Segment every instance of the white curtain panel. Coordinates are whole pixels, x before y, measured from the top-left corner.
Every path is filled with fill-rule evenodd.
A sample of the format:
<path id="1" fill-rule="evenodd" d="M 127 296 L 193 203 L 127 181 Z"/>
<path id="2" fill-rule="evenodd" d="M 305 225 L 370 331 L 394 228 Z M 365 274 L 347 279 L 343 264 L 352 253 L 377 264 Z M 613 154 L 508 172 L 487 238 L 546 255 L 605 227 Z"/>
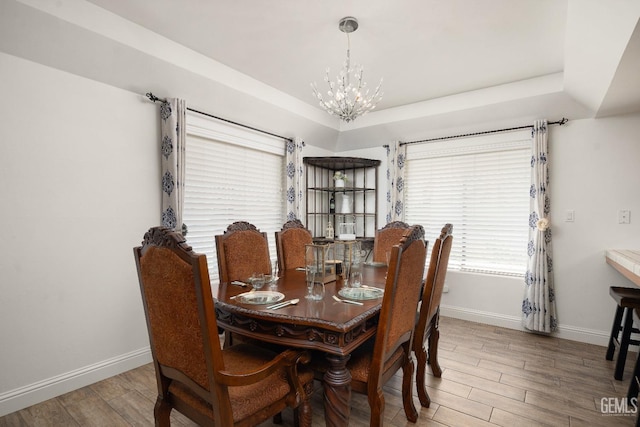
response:
<path id="1" fill-rule="evenodd" d="M 522 305 L 523 326 L 529 331 L 544 333 L 551 333 L 557 329 L 557 325 L 552 256 L 552 237 L 550 219 L 550 205 L 548 163 L 549 161 L 547 120 L 539 120 L 534 123 L 532 131 L 532 144 L 530 202 L 528 255 L 527 268 L 525 275 L 525 290 Z"/>
<path id="2" fill-rule="evenodd" d="M 173 230 L 186 234 L 186 228 L 184 231 L 182 219 L 184 204 L 185 162 L 186 127 L 186 101 L 175 98 L 163 101 L 160 108 L 161 122 L 161 160 L 162 210 L 161 214 L 162 220 L 162 225 Z"/>
<path id="3" fill-rule="evenodd" d="M 304 172 L 303 165 L 303 148 L 305 144 L 298 136 L 292 140 L 286 141 L 286 181 L 287 191 L 286 195 L 287 211 L 287 220 L 301 219 L 301 207 L 303 199 L 303 176 Z"/>
<path id="4" fill-rule="evenodd" d="M 387 212 L 386 219 L 387 223 L 394 221 L 402 221 L 404 217 L 404 180 L 406 160 L 406 145 L 401 145 L 398 140 L 387 146 L 387 169 L 386 173 L 387 183 Z"/>

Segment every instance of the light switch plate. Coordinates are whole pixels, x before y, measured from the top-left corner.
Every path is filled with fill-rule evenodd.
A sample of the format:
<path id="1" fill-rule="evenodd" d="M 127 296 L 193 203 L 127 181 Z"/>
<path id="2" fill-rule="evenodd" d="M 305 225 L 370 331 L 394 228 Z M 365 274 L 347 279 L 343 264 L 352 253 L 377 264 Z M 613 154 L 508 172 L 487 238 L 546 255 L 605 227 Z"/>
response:
<path id="1" fill-rule="evenodd" d="M 574 222 L 575 218 L 575 211 L 573 210 L 567 210 L 565 214 L 565 222 Z"/>
<path id="2" fill-rule="evenodd" d="M 618 223 L 621 224 L 630 224 L 630 210 L 619 210 L 618 213 Z"/>

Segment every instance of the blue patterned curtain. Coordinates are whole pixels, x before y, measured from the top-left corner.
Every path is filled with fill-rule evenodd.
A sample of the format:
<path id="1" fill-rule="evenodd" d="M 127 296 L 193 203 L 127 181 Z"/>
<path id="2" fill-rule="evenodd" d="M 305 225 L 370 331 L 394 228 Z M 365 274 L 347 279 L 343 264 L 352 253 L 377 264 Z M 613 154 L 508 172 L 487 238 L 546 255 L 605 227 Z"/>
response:
<path id="1" fill-rule="evenodd" d="M 287 190 L 286 194 L 287 202 L 287 220 L 301 219 L 301 208 L 303 197 L 303 157 L 302 152 L 305 144 L 299 137 L 292 140 L 288 140 L 286 144 L 286 185 Z"/>
<path id="2" fill-rule="evenodd" d="M 162 225 L 176 231 L 186 234 L 186 229 L 182 222 L 184 202 L 185 158 L 186 130 L 186 101 L 174 98 L 163 101 L 160 108 L 161 120 L 161 147 L 162 221 Z"/>
<path id="3" fill-rule="evenodd" d="M 400 145 L 399 140 L 387 146 L 387 212 L 386 219 L 387 223 L 394 221 L 402 221 L 404 216 L 404 176 L 406 160 L 406 145 Z"/>
<path id="4" fill-rule="evenodd" d="M 547 120 L 535 121 L 532 131 L 532 142 L 530 204 L 528 255 L 527 270 L 525 276 L 525 292 L 522 304 L 523 320 L 523 326 L 528 330 L 538 332 L 549 333 L 557 329 L 557 325 L 552 256 L 552 237 L 549 218 L 550 214 L 550 205 L 548 163 L 549 159 Z"/>

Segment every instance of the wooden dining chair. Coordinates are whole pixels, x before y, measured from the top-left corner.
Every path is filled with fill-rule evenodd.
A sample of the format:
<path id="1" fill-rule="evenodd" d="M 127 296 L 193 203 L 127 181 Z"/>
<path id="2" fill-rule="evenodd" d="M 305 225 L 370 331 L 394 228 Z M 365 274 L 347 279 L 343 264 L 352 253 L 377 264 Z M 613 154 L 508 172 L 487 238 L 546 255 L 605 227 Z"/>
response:
<path id="1" fill-rule="evenodd" d="M 447 224 L 442 228 L 440 236 L 436 240 L 433 246 L 428 270 L 423 291 L 422 300 L 417 317 L 413 345 L 413 350 L 416 356 L 417 365 L 416 384 L 418 396 L 422 406 L 428 408 L 430 404 L 430 399 L 427 392 L 425 383 L 426 365 L 430 364 L 434 377 L 441 377 L 442 372 L 437 359 L 439 332 L 438 326 L 439 318 L 439 308 L 444 286 L 450 253 L 453 240 L 452 232 L 453 228 L 452 224 Z M 428 353 L 424 348 L 428 338 Z"/>
<path id="2" fill-rule="evenodd" d="M 412 379 L 414 367 L 411 351 L 415 317 L 421 294 L 422 282 L 426 258 L 426 249 L 423 226 L 415 225 L 405 231 L 399 243 L 392 247 L 385 288 L 375 338 L 355 350 L 346 365 L 351 374 L 351 390 L 366 395 L 371 409 L 369 426 L 382 426 L 385 403 L 382 387 L 401 368 L 403 372 L 402 387 L 402 397 L 405 414 L 408 420 L 415 423 L 419 417 L 412 398 Z M 328 369 L 326 358 L 314 357 L 312 364 L 317 377 Z"/>
<path id="3" fill-rule="evenodd" d="M 216 235 L 215 239 L 220 283 L 229 283 L 233 281 L 245 281 L 255 273 L 271 274 L 270 258 L 267 234 L 258 230 L 255 226 L 245 221 L 240 221 L 230 224 L 222 235 Z"/>
<path id="4" fill-rule="evenodd" d="M 278 264 L 278 269 L 283 276 L 287 270 L 303 267 L 305 266 L 305 245 L 314 243 L 311 232 L 304 226 L 300 220 L 296 219 L 288 221 L 283 225 L 281 230 L 275 232 L 276 245 Z"/>
<path id="5" fill-rule="evenodd" d="M 387 263 L 386 253 L 391 251 L 391 248 L 395 245 L 399 243 L 405 231 L 410 227 L 407 223 L 400 221 L 395 221 L 388 223 L 382 228 L 376 231 L 374 239 L 373 256 L 372 261 L 378 263 Z"/>
<path id="6" fill-rule="evenodd" d="M 200 425 L 227 426 L 253 426 L 273 417 L 277 418 L 282 410 L 291 407 L 295 408 L 297 424 L 310 427 L 312 414 L 309 401 L 313 385 L 313 371 L 301 364 L 309 362 L 308 353 L 290 350 L 277 354 L 259 347 L 243 344 L 222 349 L 218 337 L 216 316 L 205 255 L 194 253 L 181 235 L 163 227 L 154 227 L 146 233 L 141 246 L 134 248 L 135 258 L 149 336 L 158 389 L 154 412 L 155 426 L 169 426 L 171 409 L 176 410 Z"/>

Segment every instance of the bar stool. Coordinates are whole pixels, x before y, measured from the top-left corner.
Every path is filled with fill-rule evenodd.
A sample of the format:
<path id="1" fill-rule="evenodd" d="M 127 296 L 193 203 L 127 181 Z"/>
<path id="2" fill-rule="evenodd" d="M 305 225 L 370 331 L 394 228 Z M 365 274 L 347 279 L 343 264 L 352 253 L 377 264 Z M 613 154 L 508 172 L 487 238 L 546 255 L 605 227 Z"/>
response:
<path id="1" fill-rule="evenodd" d="M 633 309 L 640 309 L 640 288 L 634 288 L 618 287 L 612 286 L 610 289 L 610 294 L 617 304 L 617 306 L 606 356 L 606 360 L 613 360 L 616 344 L 619 344 L 619 351 L 616 363 L 614 377 L 617 380 L 622 380 L 625 363 L 629 345 L 639 345 L 640 341 L 631 339 L 631 333 L 640 333 L 640 330 L 633 328 Z M 622 331 L 622 335 L 620 338 L 620 331 Z"/>

